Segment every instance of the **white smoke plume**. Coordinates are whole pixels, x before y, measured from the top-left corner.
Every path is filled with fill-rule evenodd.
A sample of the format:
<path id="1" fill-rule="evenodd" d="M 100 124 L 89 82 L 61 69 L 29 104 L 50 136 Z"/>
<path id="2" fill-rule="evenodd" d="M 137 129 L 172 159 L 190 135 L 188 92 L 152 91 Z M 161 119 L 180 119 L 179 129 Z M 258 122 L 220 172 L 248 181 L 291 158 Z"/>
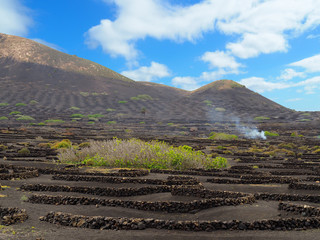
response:
<path id="1" fill-rule="evenodd" d="M 241 133 L 247 138 L 254 139 L 261 139 L 265 140 L 266 138 L 264 131 L 260 131 L 255 127 L 251 128 L 246 126 L 240 126 L 242 125 L 238 126 L 237 125 L 237 130 Z"/>
<path id="2" fill-rule="evenodd" d="M 235 118 L 237 119 L 234 119 L 236 123 L 236 126 L 237 130 L 247 138 L 254 139 L 261 139 L 265 140 L 266 138 L 264 131 L 259 131 L 256 126 L 245 126 L 241 124 L 239 118 Z"/>

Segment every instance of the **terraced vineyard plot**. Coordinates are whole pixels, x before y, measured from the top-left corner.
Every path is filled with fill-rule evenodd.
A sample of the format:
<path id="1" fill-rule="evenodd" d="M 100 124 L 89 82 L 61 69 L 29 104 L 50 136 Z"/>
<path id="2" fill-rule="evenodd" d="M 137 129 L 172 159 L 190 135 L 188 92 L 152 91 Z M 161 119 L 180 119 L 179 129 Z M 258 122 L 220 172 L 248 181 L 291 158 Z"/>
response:
<path id="1" fill-rule="evenodd" d="M 1 153 L 0 173 L 1 187 L 0 210 L 1 224 L 6 225 L 0 234 L 8 239 L 33 239 L 37 238 L 52 239 L 84 239 L 89 236 L 93 239 L 100 239 L 105 235 L 121 238 L 142 238 L 147 239 L 152 235 L 161 238 L 200 237 L 205 239 L 214 236 L 238 239 L 239 236 L 250 237 L 270 237 L 281 236 L 285 239 L 299 239 L 300 231 L 311 239 L 319 233 L 320 223 L 320 187 L 319 178 L 320 168 L 318 154 L 313 153 L 320 142 L 305 139 L 303 143 L 304 148 L 294 148 L 280 156 L 273 156 L 267 153 L 271 148 L 284 149 L 278 146 L 288 139 L 273 143 L 262 141 L 243 140 L 237 141 L 210 141 L 194 140 L 194 145 L 210 153 L 217 153 L 221 145 L 226 149 L 218 154 L 228 159 L 231 166 L 226 169 L 192 169 L 183 171 L 154 169 L 150 170 L 134 169 L 117 169 L 93 170 L 84 166 L 80 166 L 57 164 L 56 151 L 50 148 L 42 148 L 48 139 L 37 142 L 21 134 L 19 141 L 4 140 Z M 25 146 L 22 142 L 27 142 L 31 156 L 18 155 L 18 151 Z M 184 140 L 174 140 L 176 145 L 185 144 Z M 264 152 L 256 152 L 252 149 L 260 149 Z"/>

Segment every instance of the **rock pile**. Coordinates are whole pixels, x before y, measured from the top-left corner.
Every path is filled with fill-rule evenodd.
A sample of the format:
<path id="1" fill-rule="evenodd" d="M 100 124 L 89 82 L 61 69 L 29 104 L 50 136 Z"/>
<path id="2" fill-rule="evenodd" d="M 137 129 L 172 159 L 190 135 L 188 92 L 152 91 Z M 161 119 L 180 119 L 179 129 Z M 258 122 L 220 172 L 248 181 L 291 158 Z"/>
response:
<path id="1" fill-rule="evenodd" d="M 298 219 L 294 218 L 275 220 L 265 220 L 250 222 L 244 222 L 236 220 L 228 221 L 182 221 L 164 220 L 149 218 L 150 219 L 136 218 L 118 218 L 97 216 L 91 217 L 58 212 L 49 212 L 46 216 L 40 217 L 40 220 L 65 226 L 96 229 L 106 230 L 110 229 L 115 230 L 142 230 L 150 228 L 153 229 L 178 230 L 185 231 L 207 231 L 209 232 L 219 230 L 286 230 L 311 229 L 320 228 L 320 218 L 317 217 L 313 218 L 306 218 Z"/>
<path id="2" fill-rule="evenodd" d="M 0 223 L 4 225 L 10 225 L 19 222 L 24 222 L 28 217 L 25 210 L 24 209 L 14 208 L 6 208 L 0 207 Z"/>

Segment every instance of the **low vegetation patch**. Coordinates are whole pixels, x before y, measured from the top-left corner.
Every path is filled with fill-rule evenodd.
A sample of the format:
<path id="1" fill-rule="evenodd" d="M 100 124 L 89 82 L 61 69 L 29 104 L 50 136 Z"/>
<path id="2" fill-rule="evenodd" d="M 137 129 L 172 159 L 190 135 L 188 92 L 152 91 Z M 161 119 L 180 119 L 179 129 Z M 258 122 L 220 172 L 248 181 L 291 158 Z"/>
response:
<path id="1" fill-rule="evenodd" d="M 234 140 L 238 139 L 238 136 L 233 134 L 220 133 L 216 132 L 211 132 L 209 138 L 209 139 L 216 140 Z"/>
<path id="2" fill-rule="evenodd" d="M 124 104 L 128 102 L 129 101 L 118 101 L 119 104 Z"/>
<path id="3" fill-rule="evenodd" d="M 80 92 L 80 95 L 84 97 L 87 97 L 91 94 L 88 92 Z"/>
<path id="4" fill-rule="evenodd" d="M 154 99 L 149 95 L 145 94 L 140 94 L 142 95 L 138 95 L 135 97 L 131 97 L 130 99 L 134 101 L 149 101 Z"/>
<path id="5" fill-rule="evenodd" d="M 293 137 L 303 137 L 303 135 L 299 134 L 297 133 L 299 132 L 292 132 L 290 136 Z"/>
<path id="6" fill-rule="evenodd" d="M 28 103 L 31 105 L 35 105 L 39 103 L 39 102 L 35 100 L 32 100 Z"/>
<path id="7" fill-rule="evenodd" d="M 19 103 L 15 104 L 15 106 L 27 106 L 27 104 L 23 103 Z"/>
<path id="8" fill-rule="evenodd" d="M 108 112 L 112 112 L 116 111 L 116 109 L 108 108 L 105 110 Z"/>
<path id="9" fill-rule="evenodd" d="M 115 121 L 108 121 L 107 124 L 110 125 L 118 123 Z"/>
<path id="10" fill-rule="evenodd" d="M 10 104 L 6 103 L 2 102 L 4 103 L 0 103 L 0 106 L 8 106 Z"/>
<path id="11" fill-rule="evenodd" d="M 30 154 L 30 150 L 29 149 L 25 147 L 25 148 L 20 149 L 18 152 L 19 154 L 24 155 L 29 155 Z"/>
<path id="12" fill-rule="evenodd" d="M 100 114 L 91 114 L 86 117 L 91 118 L 101 118 L 105 116 L 101 114 Z"/>
<path id="13" fill-rule="evenodd" d="M 224 108 L 219 107 L 214 109 L 216 110 L 214 111 L 221 112 L 225 112 L 227 110 Z"/>
<path id="14" fill-rule="evenodd" d="M 76 111 L 81 109 L 78 107 L 73 106 L 68 109 L 70 110 L 76 110 Z"/>
<path id="15" fill-rule="evenodd" d="M 70 140 L 68 139 L 63 139 L 62 141 L 54 143 L 51 147 L 51 148 L 55 149 L 59 149 L 64 148 L 62 149 L 67 149 L 72 147 L 72 144 Z"/>
<path id="16" fill-rule="evenodd" d="M 8 117 L 4 116 L 1 116 L 0 119 L 0 121 L 8 120 Z"/>
<path id="17" fill-rule="evenodd" d="M 269 117 L 261 116 L 257 116 L 259 117 L 255 117 L 254 120 L 257 121 L 261 121 L 270 120 L 270 118 Z"/>
<path id="18" fill-rule="evenodd" d="M 208 100 L 205 100 L 202 102 L 208 106 L 212 106 L 212 101 Z"/>
<path id="19" fill-rule="evenodd" d="M 192 168 L 204 168 L 206 169 L 227 167 L 227 159 L 220 157 L 212 158 L 212 155 L 206 155 L 200 151 L 195 151 L 189 146 L 173 147 L 166 143 L 157 141 L 146 142 L 138 139 L 122 140 L 116 138 L 108 141 L 91 141 L 89 147 L 82 148 L 81 150 L 70 148 L 61 150 L 58 156 L 61 162 L 66 163 L 79 163 L 91 166 L 120 167 L 135 168 L 160 169 L 171 169 L 182 170 Z"/>
<path id="20" fill-rule="evenodd" d="M 64 121 L 60 119 L 49 119 L 44 121 L 46 122 L 44 123 L 64 123 Z"/>
<path id="21" fill-rule="evenodd" d="M 308 122 L 313 120 L 310 119 L 301 119 L 297 121 L 301 122 Z"/>
<path id="22" fill-rule="evenodd" d="M 14 111 L 9 114 L 10 115 L 17 115 L 22 113 L 19 111 Z"/>
<path id="23" fill-rule="evenodd" d="M 82 114 L 73 114 L 72 113 L 71 118 L 83 118 L 86 117 Z"/>
<path id="24" fill-rule="evenodd" d="M 275 132 L 264 131 L 265 136 L 270 137 L 274 137 L 279 136 L 279 134 Z"/>
<path id="25" fill-rule="evenodd" d="M 19 115 L 19 117 L 15 120 L 22 121 L 33 121 L 36 120 L 32 117 L 27 115 Z"/>

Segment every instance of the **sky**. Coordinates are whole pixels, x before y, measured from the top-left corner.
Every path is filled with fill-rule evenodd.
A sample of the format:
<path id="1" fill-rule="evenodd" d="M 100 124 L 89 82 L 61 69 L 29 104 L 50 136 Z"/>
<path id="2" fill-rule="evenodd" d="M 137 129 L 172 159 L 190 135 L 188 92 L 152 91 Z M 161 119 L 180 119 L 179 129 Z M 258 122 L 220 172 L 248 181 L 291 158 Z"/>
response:
<path id="1" fill-rule="evenodd" d="M 188 90 L 193 90 L 220 79 L 231 79 L 264 96 L 288 108 L 301 111 L 320 111 L 320 0 L 145 0 L 0 0 L 0 32 L 24 37 L 34 40 L 63 52 L 87 59 L 98 63 L 137 81 L 150 81 Z"/>

